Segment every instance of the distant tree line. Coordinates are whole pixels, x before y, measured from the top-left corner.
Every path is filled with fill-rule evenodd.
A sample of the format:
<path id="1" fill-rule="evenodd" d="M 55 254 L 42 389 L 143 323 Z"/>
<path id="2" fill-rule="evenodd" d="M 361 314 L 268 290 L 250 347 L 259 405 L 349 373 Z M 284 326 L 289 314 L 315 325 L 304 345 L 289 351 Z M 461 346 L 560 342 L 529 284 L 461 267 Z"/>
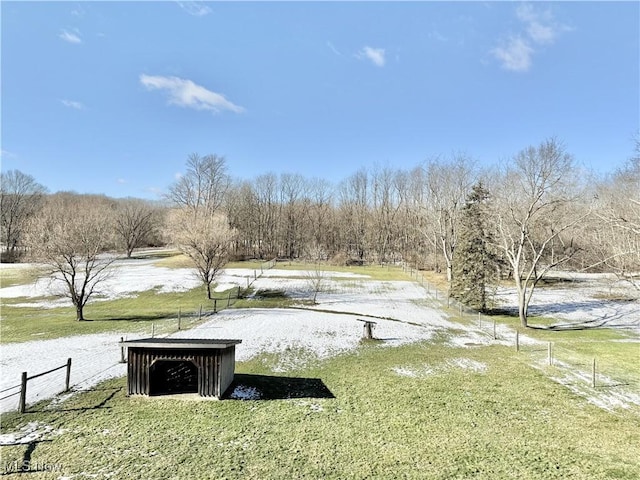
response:
<path id="1" fill-rule="evenodd" d="M 186 173 L 170 186 L 162 201 L 155 202 L 133 198 L 115 199 L 100 195 L 82 195 L 70 192 L 50 193 L 31 176 L 15 170 L 2 173 L 0 194 L 3 261 L 18 261 L 23 257 L 40 259 L 65 279 L 75 306 L 83 306 L 112 257 L 103 253 L 120 251 L 130 258 L 139 247 L 171 245 L 181 249 L 193 262 L 211 298 L 211 283 L 227 260 L 256 258 L 319 259 L 341 265 L 408 263 L 419 268 L 443 272 L 450 284 L 450 295 L 481 310 L 488 307 L 488 294 L 501 278 L 510 278 L 517 286 L 520 320 L 527 325 L 527 309 L 534 289 L 548 271 L 559 266 L 576 270 L 613 272 L 640 290 L 640 144 L 637 140 L 635 153 L 620 169 L 598 179 L 581 170 L 560 141 L 551 138 L 516 153 L 511 159 L 488 169 L 480 169 L 468 155 L 458 153 L 429 160 L 409 170 L 386 167 L 362 168 L 334 186 L 326 180 L 293 174 L 263 174 L 251 180 L 237 181 L 229 176 L 225 159 L 216 155 L 190 155 L 186 162 Z"/>

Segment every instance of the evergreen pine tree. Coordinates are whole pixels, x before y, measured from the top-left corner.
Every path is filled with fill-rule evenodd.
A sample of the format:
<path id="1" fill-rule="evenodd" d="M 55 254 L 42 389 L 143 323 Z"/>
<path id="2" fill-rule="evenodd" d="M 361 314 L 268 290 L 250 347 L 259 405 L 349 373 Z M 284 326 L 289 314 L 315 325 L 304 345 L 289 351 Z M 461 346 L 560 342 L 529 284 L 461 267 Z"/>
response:
<path id="1" fill-rule="evenodd" d="M 489 197 L 489 193 L 480 182 L 473 187 L 466 200 L 460 220 L 458 244 L 453 257 L 453 277 L 450 287 L 450 296 L 471 307 L 485 312 L 487 305 L 487 288 L 496 281 L 496 262 L 490 248 L 491 238 L 487 225 L 487 204 Z"/>

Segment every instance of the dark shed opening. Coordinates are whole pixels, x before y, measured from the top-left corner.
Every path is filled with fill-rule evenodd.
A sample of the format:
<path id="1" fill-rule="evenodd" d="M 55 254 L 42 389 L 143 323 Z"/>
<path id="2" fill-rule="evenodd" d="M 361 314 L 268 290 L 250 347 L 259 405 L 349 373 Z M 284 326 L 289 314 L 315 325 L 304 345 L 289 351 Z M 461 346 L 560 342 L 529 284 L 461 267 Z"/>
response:
<path id="1" fill-rule="evenodd" d="M 159 395 L 185 393 L 197 393 L 201 396 L 221 398 L 233 381 L 235 366 L 235 346 L 242 340 L 214 339 L 147 338 L 122 342 L 128 351 L 127 383 L 129 395 Z"/>
<path id="2" fill-rule="evenodd" d="M 151 365 L 149 374 L 150 380 L 150 388 L 149 395 L 161 395 L 185 393 L 198 393 L 198 368 L 193 362 L 185 360 L 157 360 Z"/>

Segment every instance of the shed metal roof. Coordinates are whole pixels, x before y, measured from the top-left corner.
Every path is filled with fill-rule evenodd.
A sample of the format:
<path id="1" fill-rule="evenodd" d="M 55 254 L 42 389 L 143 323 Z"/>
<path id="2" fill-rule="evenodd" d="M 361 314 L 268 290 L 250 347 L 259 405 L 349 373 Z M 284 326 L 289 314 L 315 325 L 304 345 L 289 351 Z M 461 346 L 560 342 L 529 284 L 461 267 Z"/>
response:
<path id="1" fill-rule="evenodd" d="M 235 339 L 201 339 L 179 338 L 147 338 L 143 339 L 131 340 L 121 342 L 124 346 L 131 347 L 163 348 L 172 349 L 224 349 L 234 345 L 240 344 L 243 340 Z"/>

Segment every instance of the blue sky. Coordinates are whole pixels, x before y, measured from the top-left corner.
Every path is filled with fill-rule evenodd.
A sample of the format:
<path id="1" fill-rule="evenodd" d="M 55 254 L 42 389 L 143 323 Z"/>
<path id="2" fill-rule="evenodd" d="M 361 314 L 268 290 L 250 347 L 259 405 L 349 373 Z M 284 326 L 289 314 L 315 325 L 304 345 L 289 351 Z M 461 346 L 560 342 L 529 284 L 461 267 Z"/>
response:
<path id="1" fill-rule="evenodd" d="M 189 153 L 224 155 L 233 177 L 251 179 L 263 173 L 296 173 L 337 183 L 363 167 L 386 166 L 409 169 L 434 156 L 464 152 L 482 165 L 495 165 L 529 146 L 556 135 L 580 163 L 599 172 L 613 171 L 633 155 L 633 135 L 640 129 L 640 4 L 636 2 L 279 2 L 51 2 L 39 3 L 2 1 L 2 132 L 2 168 L 31 174 L 51 191 L 67 190 L 121 197 L 157 198 L 184 168 Z"/>

